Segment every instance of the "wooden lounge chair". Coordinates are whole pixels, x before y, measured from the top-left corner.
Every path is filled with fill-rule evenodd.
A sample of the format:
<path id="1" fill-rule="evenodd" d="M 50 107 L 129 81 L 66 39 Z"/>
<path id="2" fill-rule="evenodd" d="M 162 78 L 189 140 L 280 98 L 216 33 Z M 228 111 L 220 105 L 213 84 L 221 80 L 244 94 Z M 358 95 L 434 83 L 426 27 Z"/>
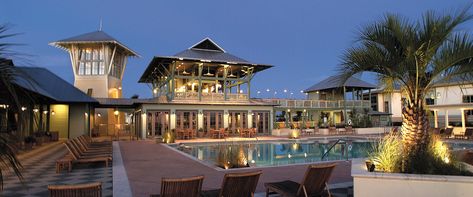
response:
<path id="1" fill-rule="evenodd" d="M 451 138 L 453 132 L 453 128 L 445 128 L 444 132 L 441 134 L 442 137 L 447 138 Z"/>
<path id="2" fill-rule="evenodd" d="M 76 138 L 71 140 L 72 143 L 83 152 L 88 152 L 100 154 L 111 154 L 112 152 L 110 148 L 106 147 L 89 147 L 83 144 Z"/>
<path id="3" fill-rule="evenodd" d="M 90 197 L 101 197 L 102 195 L 102 183 L 98 182 L 94 183 L 83 184 L 69 185 L 50 185 L 48 186 L 49 194 L 50 197 L 85 197 L 83 196 Z"/>
<path id="4" fill-rule="evenodd" d="M 107 167 L 108 167 L 109 161 L 113 160 L 112 159 L 112 157 L 108 156 L 95 156 L 85 155 L 81 155 L 72 147 L 70 143 L 65 143 L 65 144 L 71 155 L 74 163 L 89 163 L 104 162 Z"/>
<path id="5" fill-rule="evenodd" d="M 149 195 L 152 197 L 179 197 L 183 196 L 190 197 L 196 197 L 200 196 L 204 176 L 195 176 L 197 177 L 181 178 L 162 178 L 161 183 L 161 191 L 160 195 Z"/>
<path id="6" fill-rule="evenodd" d="M 225 174 L 222 185 L 221 189 L 203 191 L 201 196 L 206 197 L 253 197 L 255 192 L 259 177 L 262 173 L 262 171 L 257 171 L 255 172 L 231 173 Z"/>
<path id="7" fill-rule="evenodd" d="M 110 147 L 112 146 L 111 142 L 107 141 L 95 142 L 89 136 L 81 135 L 83 136 L 79 136 L 78 139 L 85 144 L 90 147 Z"/>
<path id="8" fill-rule="evenodd" d="M 286 197 L 295 196 L 293 197 L 306 196 L 304 197 L 313 196 L 322 196 L 326 195 L 331 196 L 330 192 L 327 186 L 327 183 L 330 177 L 332 172 L 336 165 L 336 163 L 328 163 L 330 164 L 311 165 L 309 166 L 301 183 L 296 182 L 288 180 L 280 182 L 269 183 L 265 183 L 266 189 L 267 187 L 266 196 L 276 193 Z"/>
<path id="9" fill-rule="evenodd" d="M 109 152 L 104 153 L 104 152 L 89 151 L 85 151 L 80 148 L 73 140 L 70 140 L 66 141 L 66 144 L 69 144 L 71 148 L 73 148 L 79 155 L 84 156 L 110 156 L 110 158 L 112 154 Z"/>

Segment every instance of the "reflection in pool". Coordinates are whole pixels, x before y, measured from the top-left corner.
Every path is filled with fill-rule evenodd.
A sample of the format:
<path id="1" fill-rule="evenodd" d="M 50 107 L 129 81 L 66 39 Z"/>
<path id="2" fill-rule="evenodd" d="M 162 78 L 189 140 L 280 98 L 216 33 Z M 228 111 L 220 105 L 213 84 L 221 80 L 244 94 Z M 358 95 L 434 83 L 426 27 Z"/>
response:
<path id="1" fill-rule="evenodd" d="M 327 152 L 336 141 L 330 141 L 326 140 L 322 141 L 290 141 L 286 140 L 282 141 L 250 142 L 236 142 L 214 143 L 198 143 L 180 144 L 177 149 L 190 155 L 202 161 L 225 168 L 232 167 L 227 165 L 236 163 L 240 167 L 248 165 L 251 166 L 274 166 L 291 164 L 306 163 L 321 161 L 340 160 L 355 158 L 367 157 L 368 152 L 372 149 L 373 142 L 345 139 L 333 147 L 322 160 L 322 155 Z"/>

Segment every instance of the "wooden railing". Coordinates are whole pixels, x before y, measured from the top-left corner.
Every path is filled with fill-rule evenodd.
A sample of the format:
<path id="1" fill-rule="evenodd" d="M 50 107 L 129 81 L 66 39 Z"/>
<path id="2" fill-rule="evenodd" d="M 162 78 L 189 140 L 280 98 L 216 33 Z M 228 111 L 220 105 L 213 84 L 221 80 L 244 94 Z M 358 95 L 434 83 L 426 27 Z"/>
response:
<path id="1" fill-rule="evenodd" d="M 199 96 L 197 92 L 176 92 L 174 98 L 174 100 L 199 100 Z M 202 93 L 201 97 L 203 102 L 204 101 L 225 101 L 223 93 Z M 228 93 L 227 96 L 227 101 L 248 101 L 248 95 L 246 94 L 232 94 Z"/>
<path id="2" fill-rule="evenodd" d="M 348 108 L 368 108 L 372 105 L 371 104 L 369 100 L 345 100 L 347 101 L 341 100 L 332 101 L 328 100 L 306 100 L 284 99 L 264 99 L 264 101 L 273 103 L 274 104 L 279 105 L 275 107 L 284 108 L 344 108 L 345 106 Z"/>

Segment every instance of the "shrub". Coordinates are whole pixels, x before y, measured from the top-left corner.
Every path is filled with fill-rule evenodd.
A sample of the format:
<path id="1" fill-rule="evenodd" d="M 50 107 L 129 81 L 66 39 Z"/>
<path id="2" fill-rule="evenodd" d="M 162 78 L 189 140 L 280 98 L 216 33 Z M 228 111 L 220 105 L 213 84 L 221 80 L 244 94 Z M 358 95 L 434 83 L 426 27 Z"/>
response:
<path id="1" fill-rule="evenodd" d="M 399 136 L 395 134 L 388 134 L 378 142 L 373 145 L 373 152 L 369 154 L 369 158 L 375 165 L 375 169 L 380 171 L 389 172 L 399 172 L 400 170 L 402 154 L 402 144 Z"/>

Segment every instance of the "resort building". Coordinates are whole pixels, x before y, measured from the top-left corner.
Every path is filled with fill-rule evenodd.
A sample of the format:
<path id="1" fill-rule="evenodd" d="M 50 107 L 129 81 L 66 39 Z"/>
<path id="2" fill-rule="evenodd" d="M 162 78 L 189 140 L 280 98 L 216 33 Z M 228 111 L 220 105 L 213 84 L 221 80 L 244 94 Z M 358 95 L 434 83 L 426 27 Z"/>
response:
<path id="1" fill-rule="evenodd" d="M 307 98 L 305 100 L 295 99 L 271 99 L 269 100 L 278 105 L 275 106 L 276 115 L 276 119 L 278 127 L 294 128 L 307 127 L 324 127 L 342 125 L 352 125 L 355 121 L 355 113 L 369 113 L 371 102 L 369 98 L 363 99 L 363 92 L 369 92 L 376 87 L 376 86 L 355 77 L 351 77 L 343 83 L 342 76 L 331 76 L 308 88 L 304 92 Z"/>
<path id="2" fill-rule="evenodd" d="M 152 88 L 154 98 L 141 103 L 140 109 L 143 115 L 142 120 L 141 134 L 142 138 L 162 135 L 168 129 L 179 131 L 188 130 L 199 131 L 198 136 L 212 137 L 216 131 L 225 130 L 226 135 L 238 135 L 243 129 L 255 128 L 258 135 L 268 135 L 272 129 L 273 121 L 273 104 L 251 98 L 251 83 L 254 75 L 273 66 L 250 62 L 229 53 L 209 38 L 205 38 L 201 41 L 182 51 L 172 56 L 158 56 L 154 57 L 138 82 L 149 84 Z"/>
<path id="3" fill-rule="evenodd" d="M 472 127 L 473 113 L 473 82 L 462 78 L 453 78 L 447 81 L 443 81 L 435 82 L 431 91 L 426 98 L 425 102 L 431 112 L 429 116 L 431 127 L 436 128 L 454 127 L 454 133 L 463 133 L 466 127 Z M 386 91 L 382 88 L 372 91 L 372 104 L 373 110 L 390 113 L 392 114 L 392 120 L 395 126 L 401 124 L 402 101 L 403 97 L 399 88 L 395 88 L 395 90 L 390 92 Z"/>
<path id="4" fill-rule="evenodd" d="M 48 132 L 56 139 L 61 138 L 73 138 L 81 135 L 88 134 L 91 129 L 89 124 L 94 121 L 92 114 L 94 113 L 93 107 L 97 101 L 82 92 L 61 78 L 44 68 L 36 67 L 16 67 L 11 60 L 10 64 L 15 74 L 14 87 L 19 103 L 15 103 L 15 99 L 6 95 L 10 95 L 6 87 L 0 87 L 0 133 L 11 132 L 8 133 L 22 141 L 23 138 L 31 136 L 42 137 Z M 14 105 L 20 105 L 19 111 Z"/>

